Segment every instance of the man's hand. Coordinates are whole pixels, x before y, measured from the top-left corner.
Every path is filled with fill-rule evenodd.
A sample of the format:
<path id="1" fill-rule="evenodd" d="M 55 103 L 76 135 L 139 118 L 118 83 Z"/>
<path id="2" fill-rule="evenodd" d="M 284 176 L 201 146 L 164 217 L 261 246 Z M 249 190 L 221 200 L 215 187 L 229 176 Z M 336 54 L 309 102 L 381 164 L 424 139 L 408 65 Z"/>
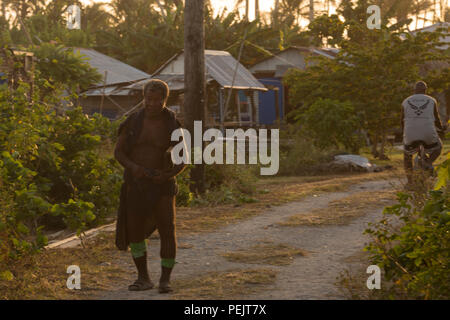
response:
<path id="1" fill-rule="evenodd" d="M 145 170 L 146 169 L 141 166 L 137 165 L 133 165 L 131 168 L 132 175 L 136 178 L 141 179 L 139 178 L 143 178 L 147 176 L 147 174 Z"/>
<path id="2" fill-rule="evenodd" d="M 157 184 L 161 184 L 168 181 L 173 175 L 170 172 L 157 170 L 157 172 L 158 174 L 152 178 L 152 181 Z"/>

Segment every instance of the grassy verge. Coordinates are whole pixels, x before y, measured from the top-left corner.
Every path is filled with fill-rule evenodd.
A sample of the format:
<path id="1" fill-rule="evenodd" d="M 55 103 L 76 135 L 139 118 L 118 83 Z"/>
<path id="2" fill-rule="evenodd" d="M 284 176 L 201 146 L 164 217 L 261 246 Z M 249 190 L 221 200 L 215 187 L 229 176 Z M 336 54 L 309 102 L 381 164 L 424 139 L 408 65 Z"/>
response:
<path id="1" fill-rule="evenodd" d="M 0 280 L 0 299 L 5 300 L 24 299 L 70 299 L 74 300 L 91 298 L 102 291 L 110 289 L 119 281 L 125 281 L 124 276 L 130 272 L 126 270 L 126 264 L 130 262 L 129 255 L 120 253 L 114 246 L 114 233 L 104 233 L 95 238 L 87 240 L 84 249 L 80 247 L 75 248 L 57 249 L 47 250 L 37 255 L 25 257 L 14 266 L 13 273 L 14 277 L 11 281 Z M 69 290 L 66 283 L 69 276 L 66 269 L 71 265 L 76 265 L 80 267 L 81 273 L 81 290 Z"/>

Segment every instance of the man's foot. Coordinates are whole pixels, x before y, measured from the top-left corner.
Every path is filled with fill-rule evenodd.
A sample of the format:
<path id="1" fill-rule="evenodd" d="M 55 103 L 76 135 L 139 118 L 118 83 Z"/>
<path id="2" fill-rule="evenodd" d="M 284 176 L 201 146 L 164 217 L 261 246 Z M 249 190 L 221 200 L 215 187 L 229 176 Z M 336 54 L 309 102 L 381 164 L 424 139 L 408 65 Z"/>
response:
<path id="1" fill-rule="evenodd" d="M 159 293 L 169 293 L 173 291 L 170 285 L 170 276 L 173 269 L 174 268 L 169 268 L 162 266 L 161 272 L 161 276 L 159 282 Z"/>
<path id="2" fill-rule="evenodd" d="M 171 287 L 169 282 L 163 282 L 165 283 L 160 283 L 159 286 L 159 293 L 168 293 L 173 292 L 173 291 L 172 287 Z"/>
<path id="3" fill-rule="evenodd" d="M 154 284 L 150 281 L 152 280 L 146 280 L 138 279 L 132 284 L 128 287 L 128 290 L 131 291 L 142 291 L 149 290 L 154 288 Z"/>

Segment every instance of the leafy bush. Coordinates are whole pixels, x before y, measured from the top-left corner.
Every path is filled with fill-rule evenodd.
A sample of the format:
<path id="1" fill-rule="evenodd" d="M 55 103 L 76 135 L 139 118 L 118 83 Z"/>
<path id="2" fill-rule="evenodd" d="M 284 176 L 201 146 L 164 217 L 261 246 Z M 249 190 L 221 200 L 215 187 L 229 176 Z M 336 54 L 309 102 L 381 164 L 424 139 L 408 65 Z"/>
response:
<path id="1" fill-rule="evenodd" d="M 398 194 L 399 203 L 386 208 L 384 212 L 384 218 L 365 231 L 375 238 L 366 249 L 372 253 L 371 262 L 384 268 L 386 278 L 393 284 L 386 289 L 386 294 L 391 298 L 436 299 L 448 299 L 450 295 L 449 270 L 450 254 L 450 154 L 447 160 L 439 167 L 439 178 L 435 189 L 429 192 L 426 201 L 421 205 L 414 204 L 414 195 L 403 193 Z"/>
<path id="2" fill-rule="evenodd" d="M 32 49 L 37 59 L 36 67 L 39 72 L 40 78 L 46 79 L 50 84 L 55 85 L 64 84 L 67 89 L 74 89 L 79 88 L 82 90 L 87 88 L 90 84 L 98 82 L 102 79 L 101 75 L 86 62 L 88 58 L 83 56 L 79 52 L 63 46 L 45 42 Z"/>
<path id="3" fill-rule="evenodd" d="M 260 168 L 255 165 L 249 165 L 231 164 L 223 165 L 213 164 L 205 166 L 205 193 L 196 197 L 191 204 L 196 205 L 211 205 L 231 203 L 246 203 L 256 201 L 250 196 L 256 191 L 255 184 L 257 178 L 256 171 Z"/>
<path id="4" fill-rule="evenodd" d="M 179 206 L 189 206 L 192 201 L 194 197 L 192 192 L 190 191 L 189 184 L 190 174 L 190 170 L 192 167 L 192 165 L 188 165 L 182 173 L 177 176 L 178 192 L 176 199 L 176 205 Z"/>
<path id="5" fill-rule="evenodd" d="M 286 130 L 280 132 L 280 162 L 279 175 L 299 175 L 321 173 L 327 170 L 324 165 L 326 163 L 333 160 L 334 155 L 339 153 L 338 149 L 332 147 L 328 148 L 320 148 L 315 145 L 313 139 L 302 130 L 297 127 L 299 126 L 289 125 Z"/>
<path id="6" fill-rule="evenodd" d="M 359 120 L 351 103 L 319 98 L 303 113 L 298 114 L 296 118 L 298 121 L 299 125 L 304 125 L 304 130 L 309 133 L 315 145 L 322 149 L 333 147 L 338 148 L 342 145 L 345 149 L 357 154 L 363 141 L 358 131 L 360 129 Z"/>
<path id="7" fill-rule="evenodd" d="M 14 91 L 10 91 L 5 85 L 0 88 L 0 111 L 2 118 L 0 125 L 0 240 L 0 265 L 28 253 L 37 251 L 45 245 L 47 240 L 43 234 L 43 225 L 49 226 L 58 221 L 60 227 L 68 226 L 79 234 L 89 227 L 95 226 L 117 209 L 119 188 L 121 183 L 121 169 L 115 160 L 105 156 L 100 147 L 112 143 L 111 138 L 116 125 L 98 115 L 87 117 L 79 107 L 62 114 L 57 115 L 53 108 L 43 103 L 29 103 L 27 99 L 27 85 L 21 85 Z"/>

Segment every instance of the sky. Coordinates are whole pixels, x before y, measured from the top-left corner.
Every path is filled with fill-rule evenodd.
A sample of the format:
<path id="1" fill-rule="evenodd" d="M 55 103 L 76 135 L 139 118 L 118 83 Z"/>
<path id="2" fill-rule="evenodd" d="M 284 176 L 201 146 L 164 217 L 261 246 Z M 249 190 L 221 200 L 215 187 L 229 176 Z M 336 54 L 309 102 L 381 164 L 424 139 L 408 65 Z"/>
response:
<path id="1" fill-rule="evenodd" d="M 229 12 L 233 9 L 237 1 L 238 0 L 211 0 L 215 13 L 216 14 L 220 12 L 226 7 Z M 270 12 L 274 5 L 274 0 L 259 0 L 260 11 L 263 15 L 264 12 Z M 249 16 L 250 20 L 254 19 L 254 12 L 255 0 L 250 0 L 249 11 Z M 110 2 L 110 0 L 82 0 L 80 1 L 87 4 L 94 2 Z M 245 7 L 245 0 L 240 6 L 241 13 L 244 13 Z M 299 23 L 306 26 L 308 24 L 308 20 L 302 19 Z M 424 22 L 420 20 L 417 26 L 420 28 L 424 26 Z M 330 10 L 330 14 L 335 13 L 335 8 L 331 6 Z M 413 22 L 410 27 L 415 28 L 415 22 Z M 431 23 L 425 23 L 425 25 L 429 25 Z M 431 12 L 429 17 L 431 19 Z M 448 0 L 446 0 L 448 5 Z"/>
<path id="2" fill-rule="evenodd" d="M 237 0 L 211 0 L 215 13 L 216 14 L 220 12 L 225 8 L 229 11 L 233 10 L 234 7 Z M 260 13 L 264 14 L 264 12 L 270 12 L 274 5 L 274 0 L 259 0 Z M 254 19 L 254 12 L 255 0 L 250 0 L 249 11 L 249 16 L 250 20 Z M 89 4 L 95 2 L 110 2 L 110 0 L 79 0 L 85 4 Z M 305 26 L 310 22 L 306 19 L 300 19 L 300 25 Z M 424 21 L 420 20 L 419 21 L 416 27 L 420 28 L 424 26 Z M 240 7 L 241 12 L 244 13 L 245 9 L 245 4 L 244 0 Z M 414 30 L 416 25 L 414 20 L 409 27 Z M 335 13 L 335 8 L 331 6 L 330 10 L 330 14 Z M 445 0 L 448 6 L 450 0 Z M 431 18 L 432 13 L 429 13 L 428 18 Z M 429 22 L 425 24 L 425 26 L 432 24 Z"/>
<path id="3" fill-rule="evenodd" d="M 211 0 L 213 6 L 216 13 L 220 11 L 225 7 L 227 7 L 230 11 L 234 8 L 236 1 L 237 0 Z M 259 6 L 260 12 L 268 12 L 272 9 L 274 5 L 274 1 L 272 0 L 260 0 L 259 2 Z M 249 19 L 254 19 L 255 1 L 250 1 L 249 10 Z M 245 2 L 241 4 L 242 9 L 245 10 Z"/>
<path id="4" fill-rule="evenodd" d="M 236 4 L 237 0 L 211 0 L 214 10 L 215 14 L 217 14 L 225 8 L 229 11 L 233 10 Z M 259 0 L 259 8 L 261 15 L 265 12 L 270 12 L 274 5 L 274 0 Z M 253 21 L 255 14 L 255 0 L 250 0 L 249 9 L 249 19 Z M 110 2 L 110 0 L 81 0 L 81 2 L 85 4 L 89 4 L 93 2 Z M 243 15 L 245 11 L 245 0 L 238 6 Z M 308 20 L 302 19 L 299 24 L 306 26 L 308 24 Z M 334 6 L 330 10 L 331 14 L 335 13 Z"/>
<path id="5" fill-rule="evenodd" d="M 213 6 L 216 14 L 225 8 L 225 6 L 228 10 L 232 10 L 235 6 L 236 0 L 211 0 Z M 274 0 L 260 0 L 259 2 L 260 12 L 266 12 L 270 11 L 274 4 Z M 255 1 L 251 0 L 249 8 L 249 18 L 252 19 L 254 18 L 254 11 Z M 87 4 L 94 2 L 110 2 L 110 0 L 81 0 L 82 3 Z M 245 7 L 245 3 L 243 2 L 241 6 L 243 10 Z"/>

